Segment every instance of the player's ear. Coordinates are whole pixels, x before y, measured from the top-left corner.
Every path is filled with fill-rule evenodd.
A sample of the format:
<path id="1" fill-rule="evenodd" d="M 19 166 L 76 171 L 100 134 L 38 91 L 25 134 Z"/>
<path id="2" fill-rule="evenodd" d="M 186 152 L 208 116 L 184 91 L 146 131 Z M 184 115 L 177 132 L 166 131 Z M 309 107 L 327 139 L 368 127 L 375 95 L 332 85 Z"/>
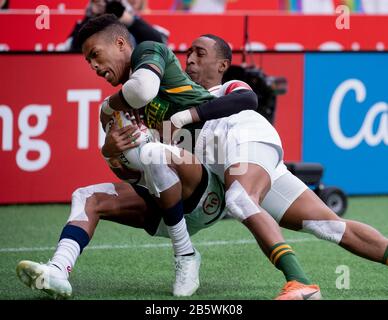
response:
<path id="1" fill-rule="evenodd" d="M 220 61 L 219 68 L 218 68 L 220 73 L 224 73 L 229 67 L 230 65 L 230 61 L 226 59 L 224 59 Z"/>
<path id="2" fill-rule="evenodd" d="M 121 36 L 118 36 L 116 40 L 116 45 L 119 47 L 120 51 L 123 51 L 125 47 L 126 43 L 125 39 Z"/>

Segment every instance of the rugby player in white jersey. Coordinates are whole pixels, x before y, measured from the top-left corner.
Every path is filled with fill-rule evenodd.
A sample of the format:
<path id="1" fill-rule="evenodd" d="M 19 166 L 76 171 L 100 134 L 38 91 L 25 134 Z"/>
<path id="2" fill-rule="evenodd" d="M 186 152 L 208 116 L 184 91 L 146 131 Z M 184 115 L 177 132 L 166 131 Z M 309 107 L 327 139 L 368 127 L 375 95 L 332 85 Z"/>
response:
<path id="1" fill-rule="evenodd" d="M 359 256 L 388 266 L 388 239 L 371 226 L 363 223 L 338 217 L 320 198 L 301 181 L 287 170 L 279 153 L 280 159 L 275 168 L 267 171 L 271 177 L 271 185 L 268 192 L 260 202 L 260 206 L 269 212 L 282 227 L 293 230 L 311 233 L 320 239 L 330 241 Z M 216 96 L 222 96 L 238 90 L 242 91 L 247 90 L 247 84 L 239 81 L 232 81 L 222 85 L 222 77 L 230 62 L 230 55 L 227 44 L 221 39 L 212 35 L 204 35 L 195 40 L 188 52 L 186 64 L 186 71 L 194 81 L 200 84 Z M 234 126 L 236 130 L 243 130 L 250 125 L 266 130 L 265 119 L 252 123 L 248 115 L 251 111 L 244 111 L 239 114 L 222 120 L 212 120 L 205 123 L 196 147 L 196 154 L 201 158 L 203 151 L 200 137 L 206 137 L 208 141 L 216 138 L 225 140 L 228 134 L 226 129 Z M 210 110 L 205 108 L 207 106 L 199 106 L 190 110 L 190 115 L 185 111 L 173 115 L 172 120 L 176 127 L 180 127 L 192 121 L 206 121 Z M 267 145 L 266 149 L 271 148 L 280 152 L 281 145 L 273 140 L 273 135 L 268 135 L 266 131 L 262 131 L 260 136 L 250 136 Z M 227 167 L 228 163 L 223 167 L 212 165 L 211 149 L 207 148 L 203 163 L 208 164 L 210 170 L 222 178 L 222 170 Z M 293 283 L 287 283 L 284 289 L 284 294 L 278 298 L 292 298 L 293 294 L 289 292 Z M 229 150 L 225 148 L 223 152 L 226 161 L 233 161 L 234 149 Z M 242 222 L 251 230 L 255 230 L 255 219 L 246 219 Z M 250 158 L 256 147 L 251 147 L 245 154 Z M 243 141 L 250 140 L 249 137 L 242 137 Z M 255 155 L 251 160 L 255 164 Z M 228 171 L 225 175 L 226 184 Z M 274 150 L 268 153 L 273 154 Z M 231 155 L 227 154 L 231 151 Z"/>
<path id="2" fill-rule="evenodd" d="M 231 163 L 250 161 L 254 164 L 258 162 L 270 176 L 270 189 L 261 202 L 261 207 L 269 212 L 281 226 L 292 230 L 308 232 L 321 239 L 330 241 L 361 257 L 388 265 L 388 240 L 375 229 L 365 224 L 355 221 L 340 218 L 329 208 L 301 181 L 289 172 L 281 159 L 273 170 L 267 156 L 274 153 L 267 148 L 265 160 L 256 160 L 256 154 L 261 152 L 253 146 L 253 156 L 249 147 L 236 153 L 236 149 L 225 149 L 220 154 L 224 159 L 223 167 L 214 161 L 213 149 L 208 146 L 204 147 L 202 137 L 206 137 L 208 142 L 212 142 L 216 135 L 219 141 L 232 134 L 225 130 L 225 126 L 229 129 L 233 127 L 238 130 L 244 131 L 250 124 L 256 127 L 260 124 L 265 132 L 254 131 L 251 137 L 241 137 L 245 141 L 253 138 L 276 149 L 281 158 L 282 153 L 280 139 L 264 118 L 243 111 L 240 115 L 232 116 L 227 119 L 207 121 L 202 131 L 196 147 L 197 155 L 221 180 L 230 178 L 234 182 L 233 177 L 228 177 L 228 171 L 223 178 L 223 170 L 229 167 Z M 245 83 L 240 81 L 231 81 L 221 86 L 222 76 L 230 64 L 231 54 L 230 49 L 222 39 L 212 35 L 205 35 L 195 40 L 188 52 L 186 70 L 193 80 L 207 89 L 216 96 L 220 97 L 240 92 L 228 102 L 218 99 L 218 107 L 232 115 L 232 110 L 224 110 L 239 102 L 244 101 L 249 105 L 249 99 L 242 94 L 251 88 Z M 189 114 L 185 111 L 175 114 L 171 120 L 176 127 L 181 127 L 190 122 L 211 120 L 219 117 L 219 111 L 213 108 L 207 108 L 206 104 L 192 109 Z M 297 289 L 301 284 L 294 281 L 288 281 L 278 299 L 299 299 L 302 291 Z M 238 217 L 251 230 L 254 235 L 260 234 L 260 227 L 254 217 L 258 215 L 253 215 L 251 219 Z M 241 135 L 232 136 L 233 142 L 218 144 L 225 147 L 237 144 L 235 138 Z M 283 244 L 277 253 L 283 252 L 289 254 L 290 248 Z M 255 173 L 243 171 L 244 175 L 249 180 Z M 274 256 L 269 255 L 272 261 L 276 266 L 276 246 Z M 249 157 L 241 160 L 240 155 Z M 256 186 L 250 186 L 252 191 Z"/>
<path id="3" fill-rule="evenodd" d="M 50 287 L 39 287 L 49 291 L 54 291 L 54 294 L 59 294 L 50 286 L 50 282 L 54 277 L 41 277 L 44 272 L 49 268 L 57 267 L 60 271 L 64 272 L 63 283 L 67 283 L 67 287 L 64 292 L 58 293 L 65 296 L 71 293 L 71 287 L 67 280 L 68 272 L 72 267 L 79 254 L 89 241 L 95 227 L 92 222 L 90 227 L 87 207 L 89 198 L 96 197 L 101 193 L 108 195 L 115 196 L 115 188 L 111 186 L 100 186 L 88 188 L 83 188 L 77 191 L 73 196 L 73 206 L 82 210 L 74 214 L 79 219 L 72 220 L 65 227 L 62 233 L 58 247 L 51 262 L 48 266 L 44 266 L 23 261 L 18 266 L 18 274 L 24 282 L 30 285 L 35 285 L 37 280 L 47 280 L 43 282 Z M 89 48 L 86 52 L 88 61 L 94 66 L 95 62 L 99 61 L 99 67 L 96 67 L 97 74 L 104 77 L 110 82 L 116 84 L 120 78 L 125 82 L 127 78 L 123 72 L 127 71 L 130 65 L 121 65 L 129 60 L 126 54 L 130 54 L 131 50 L 127 45 L 126 36 L 120 33 L 125 31 L 114 22 L 108 20 L 109 26 L 105 24 L 105 16 L 98 18 L 98 31 L 88 36 L 89 42 Z M 264 219 L 264 223 L 260 223 L 255 230 L 255 236 L 259 239 L 262 246 L 266 245 L 265 252 L 274 262 L 278 261 L 278 268 L 281 269 L 288 279 L 292 277 L 301 281 L 301 287 L 309 287 L 302 284 L 308 282 L 289 246 L 282 244 L 284 240 L 281 235 L 278 228 L 270 216 L 264 212 L 256 218 Z M 183 254 L 175 258 L 186 265 L 191 265 L 191 268 L 181 268 L 180 272 L 186 273 L 182 278 L 186 278 L 188 271 L 197 270 L 199 267 L 200 255 L 194 254 L 191 259 L 190 255 Z M 198 287 L 198 272 L 191 280 L 191 284 L 184 283 L 178 291 L 174 285 L 174 294 L 179 296 L 186 295 L 191 295 Z M 118 65 L 113 68 L 114 72 L 100 72 L 99 68 L 104 66 L 102 56 L 105 60 L 113 59 L 111 54 L 106 56 L 104 48 L 106 46 L 115 51 L 114 58 L 118 59 Z M 152 51 L 152 44 L 147 44 L 148 48 L 156 55 L 156 60 L 152 60 L 157 65 L 167 57 L 169 63 L 175 64 L 174 59 L 164 48 L 159 47 L 156 51 Z M 157 81 L 155 69 L 151 66 L 152 71 L 148 68 L 142 69 L 142 75 Z M 104 201 L 97 201 L 97 205 L 91 211 L 98 214 L 107 215 L 107 209 L 103 210 L 97 206 Z M 132 88 L 136 73 L 135 71 L 128 81 L 132 83 L 127 87 L 127 91 Z M 161 192 L 170 190 L 158 190 L 158 187 L 165 184 L 164 178 L 158 181 L 159 185 L 156 182 L 156 190 Z M 172 192 L 173 195 L 184 195 L 182 185 L 177 187 L 181 192 Z M 119 217 L 113 213 L 113 215 L 107 219 L 123 221 L 122 217 Z M 123 94 L 120 89 L 119 94 L 115 96 L 115 100 L 123 100 Z M 257 209 L 254 203 L 248 203 L 248 209 Z M 310 288 L 317 297 L 319 293 L 318 288 Z M 269 250 L 273 243 L 281 243 L 273 250 Z M 110 211 L 114 211 L 118 207 L 111 203 Z M 143 81 L 139 73 L 135 83 Z M 136 57 L 141 59 L 145 56 L 138 53 Z M 99 56 L 90 54 L 99 50 Z M 191 87 L 190 81 L 184 88 Z M 136 85 L 137 91 L 142 86 Z M 136 99 L 140 93 L 136 91 Z M 124 129 L 119 135 L 126 133 Z M 179 242 L 179 234 L 175 241 Z M 191 243 L 187 250 L 192 249 Z M 155 178 L 158 178 L 158 174 L 154 174 Z M 228 203 L 231 207 L 235 203 Z M 90 228 L 83 226 L 86 223 Z M 175 65 L 172 70 L 177 70 Z M 188 237 L 184 236 L 186 242 Z M 162 51 L 161 55 L 158 55 L 160 51 Z M 167 93 L 169 88 L 165 88 Z M 249 201 L 246 197 L 244 201 Z M 109 64 L 112 66 L 112 60 Z M 173 245 L 175 253 L 175 245 Z M 175 174 L 174 179 L 177 178 Z"/>

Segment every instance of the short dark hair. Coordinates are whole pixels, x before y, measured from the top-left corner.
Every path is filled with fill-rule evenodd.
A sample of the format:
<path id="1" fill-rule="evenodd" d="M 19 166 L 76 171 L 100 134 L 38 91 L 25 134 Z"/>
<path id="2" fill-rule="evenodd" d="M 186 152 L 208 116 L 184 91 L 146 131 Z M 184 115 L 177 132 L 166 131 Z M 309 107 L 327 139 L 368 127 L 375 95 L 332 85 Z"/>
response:
<path id="1" fill-rule="evenodd" d="M 230 61 L 231 63 L 232 59 L 232 51 L 230 47 L 227 42 L 223 39 L 213 34 L 203 34 L 205 35 L 201 35 L 201 37 L 206 37 L 211 39 L 215 41 L 216 43 L 216 47 L 217 55 L 223 59 L 226 59 Z"/>
<path id="2" fill-rule="evenodd" d="M 113 39 L 117 36 L 123 36 L 129 44 L 129 36 L 130 38 L 129 32 L 126 26 L 120 22 L 114 14 L 104 14 L 97 17 L 91 19 L 86 22 L 81 28 L 78 34 L 78 42 L 80 47 L 82 48 L 82 46 L 86 40 L 98 32 L 105 31 L 110 33 L 110 38 Z"/>

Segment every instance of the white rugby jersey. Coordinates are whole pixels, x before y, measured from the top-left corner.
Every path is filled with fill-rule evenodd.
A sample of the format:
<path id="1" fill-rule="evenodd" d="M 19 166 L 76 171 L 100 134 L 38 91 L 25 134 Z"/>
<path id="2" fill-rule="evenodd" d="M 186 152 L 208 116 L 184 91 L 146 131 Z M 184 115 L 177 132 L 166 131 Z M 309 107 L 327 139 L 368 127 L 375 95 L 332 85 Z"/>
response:
<path id="1" fill-rule="evenodd" d="M 236 148 L 226 147 L 253 141 L 267 143 L 275 146 L 279 152 L 281 159 L 283 156 L 283 151 L 281 141 L 277 132 L 270 122 L 257 112 L 252 110 L 246 110 L 228 117 L 206 121 L 198 137 L 195 148 L 195 154 L 201 162 L 205 165 L 223 181 L 225 168 L 224 166 L 225 160 L 230 156 L 227 152 L 233 152 Z M 238 80 L 232 80 L 220 85 L 210 88 L 209 91 L 213 96 L 220 97 L 238 90 L 252 90 L 249 85 L 242 81 Z"/>
<path id="2" fill-rule="evenodd" d="M 246 83 L 242 81 L 238 80 L 230 80 L 222 85 L 218 85 L 213 87 L 208 90 L 211 94 L 217 97 L 220 97 L 228 94 L 235 91 L 242 90 L 252 90 L 250 86 Z"/>

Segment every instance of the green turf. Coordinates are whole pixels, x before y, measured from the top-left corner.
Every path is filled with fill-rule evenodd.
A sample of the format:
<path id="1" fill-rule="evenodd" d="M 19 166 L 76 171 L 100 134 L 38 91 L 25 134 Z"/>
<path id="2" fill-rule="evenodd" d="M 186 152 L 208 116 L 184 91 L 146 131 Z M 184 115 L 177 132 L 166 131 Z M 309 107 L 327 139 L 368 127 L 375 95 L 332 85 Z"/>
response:
<path id="1" fill-rule="evenodd" d="M 152 238 L 143 231 L 104 221 L 99 225 L 93 239 L 78 261 L 71 276 L 74 299 L 173 299 L 171 292 L 174 272 L 171 248 L 159 244 L 169 244 L 168 240 L 160 238 Z M 200 232 L 191 239 L 202 254 L 201 286 L 192 299 L 264 299 L 274 299 L 284 282 L 281 272 L 274 268 L 260 251 L 247 230 L 238 222 L 227 219 L 206 230 Z M 50 258 L 69 211 L 69 205 L 25 205 L 21 206 L 0 206 L 0 299 L 47 299 L 44 293 L 30 290 L 17 280 L 15 272 L 16 263 L 23 259 L 45 262 Z M 388 299 L 388 271 L 386 266 L 361 259 L 330 243 L 317 240 L 311 235 L 284 230 L 285 236 L 295 250 L 299 259 L 312 280 L 320 285 L 324 299 Z M 345 217 L 365 222 L 379 229 L 383 234 L 388 235 L 388 197 L 358 197 L 349 199 L 350 203 Z M 349 266 L 350 273 L 350 288 L 341 290 L 336 288 L 336 268 L 341 265 Z M 10 252 L 8 248 L 41 248 L 49 247 L 40 251 L 29 250 Z M 245 239 L 248 243 L 235 243 Z M 125 248 L 111 248 L 121 245 Z M 106 248 L 97 247 L 106 244 Z"/>

